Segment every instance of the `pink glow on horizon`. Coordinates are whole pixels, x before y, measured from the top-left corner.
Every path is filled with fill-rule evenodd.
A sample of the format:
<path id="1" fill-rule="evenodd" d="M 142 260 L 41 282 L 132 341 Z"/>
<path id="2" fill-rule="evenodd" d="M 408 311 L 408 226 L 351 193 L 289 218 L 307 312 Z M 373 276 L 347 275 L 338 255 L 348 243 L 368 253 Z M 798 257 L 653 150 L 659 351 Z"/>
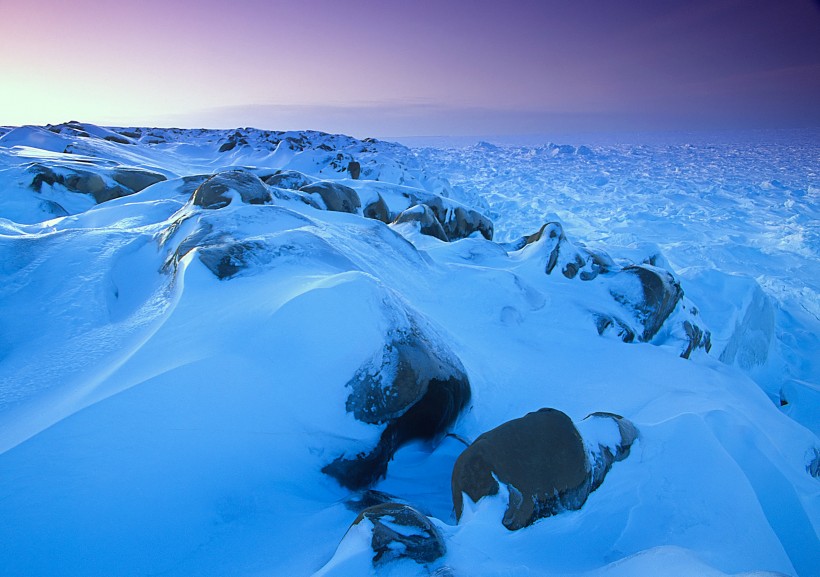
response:
<path id="1" fill-rule="evenodd" d="M 200 2 L 75 0 L 0 0 L 0 61 L 5 85 L 0 92 L 0 124 L 60 122 L 70 118 L 108 124 L 238 124 L 277 123 L 284 107 L 293 107 L 288 118 L 307 127 L 312 119 L 358 110 L 381 115 L 385 133 L 398 135 L 433 130 L 441 122 L 423 111 L 447 109 L 452 112 L 450 131 L 479 133 L 486 127 L 505 131 L 503 118 L 519 118 L 508 129 L 519 131 L 531 124 L 554 122 L 556 118 L 582 128 L 598 122 L 603 128 L 636 125 L 659 128 L 719 125 L 722 120 L 739 125 L 820 125 L 820 89 L 820 10 L 809 0 L 666 0 L 638 0 L 628 3 L 545 0 L 508 2 L 460 1 L 337 0 Z M 355 133 L 357 120 L 348 113 L 341 129 Z M 242 123 L 242 110 L 256 111 Z M 301 119 L 292 116 L 301 110 L 308 115 Z"/>

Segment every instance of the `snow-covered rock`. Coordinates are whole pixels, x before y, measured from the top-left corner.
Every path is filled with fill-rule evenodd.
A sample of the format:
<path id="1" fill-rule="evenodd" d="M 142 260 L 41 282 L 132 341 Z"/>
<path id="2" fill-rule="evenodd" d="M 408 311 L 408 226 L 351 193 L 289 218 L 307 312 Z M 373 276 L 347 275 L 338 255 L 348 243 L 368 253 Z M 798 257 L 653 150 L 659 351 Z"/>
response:
<path id="1" fill-rule="evenodd" d="M 568 415 L 555 409 L 541 409 L 505 423 L 479 436 L 458 458 L 453 468 L 452 491 L 456 517 L 460 518 L 465 507 L 464 498 L 470 499 L 473 505 L 485 497 L 498 494 L 501 483 L 505 486 L 508 497 L 502 523 L 509 530 L 522 529 L 541 519 L 569 510 L 581 509 L 590 493 L 599 487 L 612 464 L 625 458 L 637 436 L 634 426 L 617 415 L 598 413 L 589 416 L 585 428 L 594 430 L 597 435 L 585 441 Z M 600 433 L 600 428 L 611 427 L 610 440 Z"/>

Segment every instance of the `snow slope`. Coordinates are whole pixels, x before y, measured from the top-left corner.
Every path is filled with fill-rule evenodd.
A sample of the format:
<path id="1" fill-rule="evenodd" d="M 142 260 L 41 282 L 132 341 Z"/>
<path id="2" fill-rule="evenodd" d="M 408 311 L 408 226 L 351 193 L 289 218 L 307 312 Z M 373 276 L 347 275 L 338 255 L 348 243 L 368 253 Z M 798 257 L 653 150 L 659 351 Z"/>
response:
<path id="1" fill-rule="evenodd" d="M 813 321 L 795 317 L 791 284 L 780 300 L 765 281 L 761 287 L 708 260 L 674 278 L 686 293 L 655 335 L 629 343 L 596 324 L 603 314 L 641 330 L 627 267 L 651 257 L 652 270 L 674 267 L 694 267 L 682 257 L 702 241 L 708 226 L 678 227 L 673 214 L 619 232 L 617 215 L 646 214 L 662 202 L 644 191 L 644 208 L 612 191 L 579 218 L 543 196 L 527 194 L 548 171 L 524 161 L 525 149 L 412 150 L 393 144 L 318 133 L 103 128 L 73 122 L 53 127 L 17 127 L 0 136 L 0 514 L 0 575 L 455 575 L 818 575 L 820 515 L 819 440 L 811 429 L 820 404 L 813 394 Z M 366 535 L 347 533 L 365 494 L 344 488 L 321 469 L 340 456 L 352 457 L 373 447 L 386 427 L 356 419 L 348 406 L 353 379 L 409 334 L 464 369 L 473 395 L 448 436 L 412 441 L 399 448 L 374 489 L 411 504 L 430 517 L 447 545 L 445 556 L 426 566 L 408 559 L 374 567 Z M 497 425 L 543 407 L 559 408 L 577 422 L 596 410 L 628 417 L 641 433 L 629 457 L 614 467 L 580 510 L 559 513 L 513 533 L 501 525 L 504 494 L 481 499 L 456 523 L 450 498 L 450 473 L 465 444 Z M 322 180 L 353 187 L 364 205 L 350 213 L 329 211 L 317 194 L 264 184 L 269 202 L 244 202 L 241 187 L 227 190 L 224 206 L 206 207 L 193 194 L 210 174 L 240 167 L 263 178 L 285 169 L 290 179 Z M 465 204 L 489 208 L 496 228 L 495 242 L 477 232 L 449 243 L 421 232 L 423 225 L 412 218 L 393 225 L 363 216 L 364 206 L 381 198 L 393 218 L 416 202 L 441 203 L 449 216 Z M 126 167 L 160 174 L 166 179 L 102 202 L 79 186 L 94 184 L 115 191 L 115 174 Z M 604 246 L 617 262 L 587 281 L 560 272 L 583 245 Z M 503 162 L 527 184 L 517 193 L 494 190 L 475 165 Z M 566 225 L 565 247 L 546 235 L 523 246 L 514 241 L 549 221 L 554 211 Z M 715 344 L 682 358 L 685 321 L 708 328 Z M 783 411 L 747 373 L 767 388 L 785 365 L 793 382 Z M 818 188 L 812 183 L 790 209 L 809 231 Z M 593 151 L 596 171 L 634 171 L 622 157 Z M 766 220 L 773 193 L 747 200 L 736 191 L 736 203 Z M 662 184 L 679 149 L 661 161 L 635 160 Z M 578 211 L 597 195 L 574 193 L 570 181 L 559 189 Z M 663 189 L 669 213 L 697 205 Z M 759 255 L 753 263 L 764 281 L 782 270 Z M 705 181 L 687 179 L 693 197 L 703 200 Z M 614 231 L 604 237 L 604 224 L 589 217 L 605 211 Z M 723 169 L 739 170 L 724 150 Z M 546 274 L 554 253 L 559 267 Z"/>

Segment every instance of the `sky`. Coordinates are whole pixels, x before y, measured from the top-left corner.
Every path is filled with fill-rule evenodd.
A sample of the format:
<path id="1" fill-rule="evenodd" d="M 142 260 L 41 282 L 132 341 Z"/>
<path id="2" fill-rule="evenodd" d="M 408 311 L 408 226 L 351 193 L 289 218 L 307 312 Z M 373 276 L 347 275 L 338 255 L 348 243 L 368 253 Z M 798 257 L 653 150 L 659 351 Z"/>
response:
<path id="1" fill-rule="evenodd" d="M 113 126 L 136 125 L 225 128 L 247 126 L 269 129 L 314 129 L 363 137 L 629 131 L 713 130 L 820 127 L 820 0 L 319 0 L 0 0 L 0 125 L 43 124 L 75 120 Z"/>

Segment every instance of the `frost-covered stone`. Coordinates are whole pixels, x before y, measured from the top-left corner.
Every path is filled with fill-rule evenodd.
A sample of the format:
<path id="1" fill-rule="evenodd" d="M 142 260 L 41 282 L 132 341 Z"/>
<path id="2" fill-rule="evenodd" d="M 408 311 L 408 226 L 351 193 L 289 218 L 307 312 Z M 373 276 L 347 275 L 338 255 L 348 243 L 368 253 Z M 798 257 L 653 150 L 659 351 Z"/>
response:
<path id="1" fill-rule="evenodd" d="M 385 223 L 390 223 L 390 212 L 389 208 L 381 195 L 376 194 L 376 198 L 364 206 L 363 215 L 367 218 L 378 220 Z"/>
<path id="2" fill-rule="evenodd" d="M 372 535 L 370 545 L 373 551 L 373 564 L 378 565 L 405 558 L 410 559 L 420 564 L 432 563 L 444 555 L 446 551 L 445 543 L 439 532 L 426 516 L 408 505 L 396 503 L 386 503 L 367 508 L 361 512 L 353 523 L 354 526 L 368 521 L 372 526 Z"/>
<path id="3" fill-rule="evenodd" d="M 614 299 L 632 311 L 643 329 L 640 337 L 642 341 L 649 341 L 657 332 L 675 308 L 684 294 L 679 283 L 669 271 L 646 265 L 631 265 L 626 267 L 614 277 L 609 290 Z"/>
<path id="4" fill-rule="evenodd" d="M 296 190 L 314 183 L 315 179 L 295 170 L 281 170 L 263 179 L 266 184 L 276 187 L 286 189 Z"/>
<path id="5" fill-rule="evenodd" d="M 138 192 L 156 183 L 168 180 L 165 175 L 155 172 L 137 168 L 129 167 L 122 167 L 114 170 L 112 177 L 119 184 L 135 192 Z"/>
<path id="6" fill-rule="evenodd" d="M 585 432 L 584 439 L 588 454 L 589 466 L 589 492 L 595 491 L 603 482 L 613 463 L 621 461 L 629 456 L 631 447 L 640 434 L 632 422 L 617 414 L 605 412 L 596 412 L 587 416 L 579 425 Z"/>
<path id="7" fill-rule="evenodd" d="M 434 196 L 424 202 L 431 209 L 440 223 L 448 239 L 452 241 L 468 237 L 478 231 L 486 240 L 492 240 L 494 227 L 492 221 L 477 211 L 468 208 L 448 199 L 438 196 Z"/>
<path id="8" fill-rule="evenodd" d="M 254 254 L 263 251 L 265 246 L 262 242 L 229 242 L 205 246 L 199 250 L 198 255 L 201 262 L 220 280 L 231 278 L 247 267 Z"/>
<path id="9" fill-rule="evenodd" d="M 406 223 L 412 223 L 417 225 L 420 233 L 428 236 L 432 236 L 445 242 L 449 241 L 448 237 L 432 210 L 426 205 L 420 204 L 412 207 L 402 212 L 395 220 L 393 224 L 399 225 Z"/>
<path id="10" fill-rule="evenodd" d="M 265 186 L 257 176 L 245 171 L 233 170 L 220 173 L 211 177 L 199 186 L 194 192 L 191 199 L 193 204 L 208 209 L 222 208 L 230 203 L 232 197 L 231 192 L 237 193 L 243 202 L 249 204 L 263 204 L 271 201 L 271 194 Z"/>
<path id="11" fill-rule="evenodd" d="M 361 208 L 361 203 L 358 195 L 354 189 L 338 183 L 329 181 L 321 181 L 301 187 L 299 190 L 305 193 L 318 195 L 323 202 L 328 211 L 355 213 Z"/>
<path id="12" fill-rule="evenodd" d="M 93 197 L 96 202 L 100 203 L 132 194 L 135 190 L 122 186 L 104 177 L 105 172 L 103 168 L 99 172 L 73 167 L 63 167 L 58 171 L 38 163 L 34 163 L 29 167 L 28 171 L 34 174 L 30 187 L 36 191 L 41 192 L 44 184 L 52 186 L 57 185 L 64 186 L 66 190 L 74 193 L 87 194 Z"/>
<path id="13" fill-rule="evenodd" d="M 616 268 L 615 264 L 609 256 L 599 251 L 591 251 L 581 247 L 577 247 L 568 240 L 560 223 L 556 222 L 547 222 L 535 233 L 503 245 L 509 251 L 520 251 L 531 244 L 544 261 L 544 272 L 549 275 L 559 269 L 565 278 L 573 279 L 577 276 L 582 280 L 591 280 Z"/>

